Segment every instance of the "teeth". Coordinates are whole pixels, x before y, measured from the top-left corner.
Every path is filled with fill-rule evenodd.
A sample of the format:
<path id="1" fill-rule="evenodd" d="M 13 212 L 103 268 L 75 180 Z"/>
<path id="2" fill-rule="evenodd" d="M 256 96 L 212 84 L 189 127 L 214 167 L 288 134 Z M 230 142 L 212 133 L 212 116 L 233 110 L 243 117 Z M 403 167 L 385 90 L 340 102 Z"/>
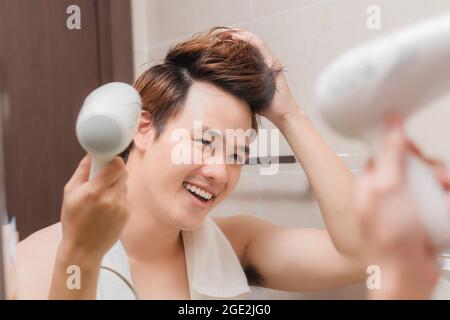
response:
<path id="1" fill-rule="evenodd" d="M 212 197 L 213 196 L 212 193 L 207 192 L 207 191 L 195 186 L 191 185 L 188 183 L 184 183 L 185 188 L 190 191 L 200 196 L 206 200 L 210 200 Z"/>

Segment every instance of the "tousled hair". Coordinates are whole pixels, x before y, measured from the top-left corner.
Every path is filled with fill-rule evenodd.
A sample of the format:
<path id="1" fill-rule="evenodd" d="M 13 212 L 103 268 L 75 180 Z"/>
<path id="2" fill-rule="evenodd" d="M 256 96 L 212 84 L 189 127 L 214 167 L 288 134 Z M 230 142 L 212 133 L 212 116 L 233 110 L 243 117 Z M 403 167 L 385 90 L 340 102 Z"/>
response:
<path id="1" fill-rule="evenodd" d="M 148 114 L 150 120 L 155 130 L 155 141 L 160 137 L 169 119 L 177 115 L 182 109 L 189 89 L 194 81 L 205 81 L 213 84 L 247 103 L 251 111 L 252 129 L 258 130 L 259 114 L 271 101 L 276 90 L 275 81 L 277 75 L 281 70 L 272 66 L 267 65 L 258 49 L 246 41 L 231 37 L 231 29 L 223 27 L 214 27 L 204 32 L 196 34 L 191 38 L 176 45 L 168 51 L 163 63 L 152 66 L 141 74 L 134 84 L 141 97 L 143 111 Z M 121 155 L 125 161 L 133 146 L 132 142 Z"/>

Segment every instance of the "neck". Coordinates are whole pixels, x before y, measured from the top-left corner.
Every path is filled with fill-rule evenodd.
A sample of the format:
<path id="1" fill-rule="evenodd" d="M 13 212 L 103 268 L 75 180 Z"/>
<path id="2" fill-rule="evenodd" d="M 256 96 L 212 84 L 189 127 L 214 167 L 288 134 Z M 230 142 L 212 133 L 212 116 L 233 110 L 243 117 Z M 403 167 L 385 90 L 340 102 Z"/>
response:
<path id="1" fill-rule="evenodd" d="M 154 206 L 147 193 L 140 182 L 139 167 L 138 159 L 129 159 L 127 165 L 129 175 L 128 178 L 128 199 L 131 215 L 121 235 L 120 239 L 129 259 L 142 262 L 149 261 L 162 261 L 174 258 L 183 246 L 180 230 L 162 219 L 161 209 Z"/>

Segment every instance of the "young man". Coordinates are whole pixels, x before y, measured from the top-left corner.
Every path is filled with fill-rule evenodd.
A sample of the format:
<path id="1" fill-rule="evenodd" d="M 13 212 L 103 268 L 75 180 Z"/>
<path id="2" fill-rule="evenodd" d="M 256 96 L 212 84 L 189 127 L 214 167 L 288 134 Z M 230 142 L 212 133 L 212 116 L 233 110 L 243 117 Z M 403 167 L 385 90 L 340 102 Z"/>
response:
<path id="1" fill-rule="evenodd" d="M 363 281 L 366 274 L 361 254 L 363 245 L 358 222 L 352 206 L 354 178 L 330 147 L 324 142 L 292 95 L 278 61 L 263 41 L 253 34 L 242 30 L 218 28 L 196 36 L 170 50 L 164 62 L 149 69 L 134 84 L 142 96 L 144 110 L 138 131 L 128 152 L 126 166 L 120 158 L 113 161 L 93 181 L 88 181 L 89 157 L 84 158 L 65 189 L 60 223 L 37 232 L 18 245 L 18 259 L 20 278 L 19 297 L 36 298 L 95 299 L 102 260 L 116 243 L 120 242 L 126 254 L 135 293 L 141 299 L 192 298 L 189 275 L 190 262 L 186 256 L 182 233 L 198 230 L 213 207 L 229 195 L 238 183 L 242 164 L 246 159 L 249 140 L 238 146 L 224 137 L 226 129 L 247 130 L 256 127 L 256 116 L 260 114 L 273 122 L 285 137 L 310 180 L 328 230 L 294 228 L 285 229 L 247 214 L 213 219 L 231 246 L 250 283 L 281 290 L 306 291 L 337 287 Z M 215 161 L 176 165 L 171 157 L 176 144 L 171 138 L 174 130 L 189 130 L 189 145 L 209 158 L 238 160 L 234 163 Z M 192 130 L 194 121 L 202 121 L 203 127 L 217 129 L 221 134 L 218 139 L 229 147 L 209 155 L 208 150 L 214 140 L 196 139 Z M 67 267 L 77 265 L 81 271 L 81 288 L 73 291 L 67 288 Z"/>

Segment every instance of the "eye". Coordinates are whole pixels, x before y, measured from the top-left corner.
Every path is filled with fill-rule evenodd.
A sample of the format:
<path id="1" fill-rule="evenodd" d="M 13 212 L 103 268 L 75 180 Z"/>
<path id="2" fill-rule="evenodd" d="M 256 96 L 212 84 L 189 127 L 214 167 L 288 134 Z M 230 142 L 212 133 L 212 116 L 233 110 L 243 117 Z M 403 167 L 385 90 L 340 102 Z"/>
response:
<path id="1" fill-rule="evenodd" d="M 211 144 L 211 141 L 203 139 L 198 139 L 194 141 L 199 142 L 200 142 L 205 145 L 208 146 Z"/>
<path id="2" fill-rule="evenodd" d="M 231 157 L 232 157 L 234 161 L 238 164 L 243 164 L 244 162 L 242 158 L 242 157 L 237 154 L 233 154 Z"/>
<path id="3" fill-rule="evenodd" d="M 203 139 L 201 140 L 203 144 L 208 146 L 209 145 L 211 144 L 211 141 Z"/>

